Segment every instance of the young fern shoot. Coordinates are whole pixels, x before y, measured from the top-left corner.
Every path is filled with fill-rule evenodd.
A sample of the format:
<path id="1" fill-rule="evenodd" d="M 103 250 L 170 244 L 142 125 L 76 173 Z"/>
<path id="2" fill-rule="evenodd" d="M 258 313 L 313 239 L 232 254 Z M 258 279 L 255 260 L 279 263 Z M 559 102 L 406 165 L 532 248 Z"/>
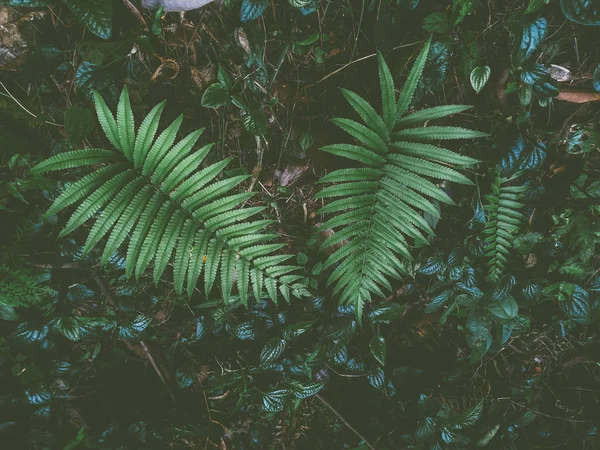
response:
<path id="1" fill-rule="evenodd" d="M 203 130 L 194 131 L 175 144 L 176 137 L 183 120 L 181 115 L 156 138 L 164 102 L 154 107 L 135 132 L 134 118 L 126 87 L 120 96 L 116 120 L 100 95 L 94 92 L 96 112 L 103 130 L 114 149 L 91 148 L 58 154 L 37 165 L 31 172 L 40 173 L 94 165 L 95 170 L 68 187 L 49 208 L 47 215 L 52 215 L 74 204 L 78 205 L 59 237 L 66 236 L 94 217 L 84 248 L 86 254 L 108 236 L 101 258 L 103 265 L 126 242 L 126 275 L 139 278 L 153 262 L 153 279 L 157 284 L 168 264 L 173 264 L 175 290 L 180 294 L 186 286 L 187 294 L 192 295 L 203 272 L 204 293 L 208 296 L 218 280 L 225 304 L 230 301 L 235 282 L 243 303 L 247 304 L 250 290 L 257 299 L 262 298 L 263 288 L 275 303 L 280 293 L 288 302 L 292 296 L 306 296 L 305 279 L 298 272 L 301 267 L 284 263 L 293 256 L 277 253 L 286 245 L 276 242 L 277 235 L 266 230 L 273 220 L 252 219 L 266 208 L 262 206 L 239 207 L 254 194 L 235 190 L 248 176 L 220 177 L 230 158 L 202 167 L 213 144 L 193 150 Z"/>
<path id="2" fill-rule="evenodd" d="M 327 282 L 341 303 L 354 305 L 359 322 L 364 304 L 374 296 L 385 297 L 392 289 L 389 279 L 399 279 L 406 271 L 400 258 L 411 259 L 410 248 L 412 243 L 425 244 L 434 232 L 422 215 L 426 212 L 439 217 L 434 201 L 453 205 L 452 199 L 438 184 L 444 180 L 468 185 L 473 183 L 455 168 L 472 166 L 480 161 L 435 145 L 431 143 L 439 140 L 480 138 L 488 135 L 481 132 L 450 126 L 423 126 L 424 123 L 468 110 L 471 106 L 453 105 L 433 107 L 406 115 L 427 59 L 431 42 L 429 40 L 420 52 L 397 101 L 391 73 L 382 55 L 378 53 L 378 67 L 382 100 L 382 115 L 378 114 L 368 102 L 355 93 L 342 89 L 344 96 L 361 119 L 362 123 L 350 119 L 336 118 L 331 120 L 354 139 L 354 143 L 327 145 L 320 150 L 358 162 L 357 167 L 337 170 L 324 176 L 319 182 L 327 185 L 315 197 L 334 200 L 319 210 L 321 214 L 335 214 L 322 224 L 322 229 L 335 229 L 335 233 L 322 243 L 323 249 L 348 241 L 327 258 L 323 268 L 334 268 Z"/>

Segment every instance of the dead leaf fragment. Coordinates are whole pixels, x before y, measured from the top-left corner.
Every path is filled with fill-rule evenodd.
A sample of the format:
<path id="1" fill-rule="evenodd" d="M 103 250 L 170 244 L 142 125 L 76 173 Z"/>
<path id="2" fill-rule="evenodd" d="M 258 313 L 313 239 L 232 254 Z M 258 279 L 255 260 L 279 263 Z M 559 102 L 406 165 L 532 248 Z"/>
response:
<path id="1" fill-rule="evenodd" d="M 600 100 L 600 92 L 593 92 L 571 91 L 562 91 L 556 98 L 557 100 L 570 102 L 573 103 L 579 103 L 577 104 L 592 102 Z"/>

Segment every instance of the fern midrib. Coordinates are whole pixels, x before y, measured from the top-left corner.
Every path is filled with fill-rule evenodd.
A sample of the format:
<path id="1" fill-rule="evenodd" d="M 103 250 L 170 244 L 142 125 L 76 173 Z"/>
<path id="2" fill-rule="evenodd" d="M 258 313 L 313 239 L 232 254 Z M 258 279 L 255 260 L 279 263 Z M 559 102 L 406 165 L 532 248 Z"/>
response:
<path id="1" fill-rule="evenodd" d="M 228 241 L 218 237 L 215 232 L 205 227 L 203 222 L 193 216 L 191 212 L 182 206 L 182 205 L 179 201 L 175 200 L 152 181 L 150 177 L 142 174 L 141 170 L 134 167 L 132 168 L 141 177 L 157 192 L 161 194 L 167 198 L 167 200 L 175 204 L 176 208 L 184 212 L 188 218 L 192 220 L 199 225 L 201 229 L 211 234 L 212 237 L 219 242 L 223 243 L 225 248 L 229 251 L 234 252 L 237 256 L 250 264 L 251 268 L 260 270 L 267 278 L 273 279 L 280 284 L 285 286 L 291 289 L 291 286 L 277 278 L 272 276 L 267 273 L 266 269 L 261 269 L 256 266 L 252 260 L 247 258 L 242 255 L 235 249 L 229 245 Z M 125 157 L 125 160 L 130 167 L 133 163 Z M 113 152 L 121 156 L 125 156 L 119 152 Z"/>

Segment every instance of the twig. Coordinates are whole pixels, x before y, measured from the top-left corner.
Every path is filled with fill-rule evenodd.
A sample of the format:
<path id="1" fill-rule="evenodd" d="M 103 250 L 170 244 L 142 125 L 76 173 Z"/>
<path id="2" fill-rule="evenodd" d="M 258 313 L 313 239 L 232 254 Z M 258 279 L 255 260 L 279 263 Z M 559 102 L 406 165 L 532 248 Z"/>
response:
<path id="1" fill-rule="evenodd" d="M 366 446 L 372 450 L 376 450 L 374 446 L 363 436 L 345 420 L 343 416 L 328 402 L 318 394 L 315 396 L 336 415 L 342 422 L 364 442 Z"/>
<path id="2" fill-rule="evenodd" d="M 176 400 L 174 395 L 166 381 L 160 369 L 156 363 L 145 342 L 140 340 L 140 344 L 143 350 L 154 369 L 167 390 L 172 401 L 175 402 Z"/>
<path id="3" fill-rule="evenodd" d="M 13 96 L 4 84 L 0 81 L 0 84 L 10 98 L 15 102 L 26 112 L 33 117 L 37 119 L 37 116 L 26 108 L 18 99 Z M 62 126 L 62 125 L 47 121 L 44 121 L 45 123 L 56 126 Z"/>
<path id="4" fill-rule="evenodd" d="M 131 3 L 130 0 L 122 0 L 122 1 L 124 5 L 136 18 L 144 28 L 147 28 L 147 24 L 144 18 L 136 6 Z"/>
<path id="5" fill-rule="evenodd" d="M 313 84 L 306 87 L 309 88 L 320 83 L 350 66 L 358 62 L 375 57 L 378 53 L 374 53 L 360 58 L 350 62 L 330 73 Z M 410 44 L 406 44 L 395 47 L 391 50 L 395 50 L 412 46 L 417 45 L 424 41 L 419 41 Z"/>

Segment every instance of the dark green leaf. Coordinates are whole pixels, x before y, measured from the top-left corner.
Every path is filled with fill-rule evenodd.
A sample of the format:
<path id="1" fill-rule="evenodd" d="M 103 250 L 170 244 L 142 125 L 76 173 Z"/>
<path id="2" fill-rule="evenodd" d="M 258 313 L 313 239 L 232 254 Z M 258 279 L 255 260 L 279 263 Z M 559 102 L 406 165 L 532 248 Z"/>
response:
<path id="1" fill-rule="evenodd" d="M 0 304 L 0 320 L 9 321 L 18 321 L 18 317 L 12 306 L 7 304 L 1 303 Z"/>
<path id="2" fill-rule="evenodd" d="M 385 365 L 386 355 L 386 346 L 385 337 L 376 335 L 372 337 L 369 346 L 370 350 L 374 358 L 383 366 Z"/>
<path id="3" fill-rule="evenodd" d="M 433 33 L 438 33 L 443 34 L 450 30 L 450 25 L 446 14 L 437 12 L 435 12 L 425 17 L 423 25 L 423 29 L 428 32 Z"/>
<path id="4" fill-rule="evenodd" d="M 62 0 L 71 10 L 74 16 L 91 32 L 104 39 L 110 39 L 112 31 L 112 1 L 100 0 Z"/>
<path id="5" fill-rule="evenodd" d="M 269 3 L 268 0 L 243 0 L 241 7 L 240 14 L 240 18 L 242 22 L 246 22 L 254 20 L 262 16 L 263 12 L 267 7 Z"/>
<path id="6" fill-rule="evenodd" d="M 219 64 L 217 75 L 217 77 L 221 85 L 224 86 L 227 91 L 229 91 L 230 90 L 232 86 L 232 82 L 230 77 L 220 64 Z"/>
<path id="7" fill-rule="evenodd" d="M 600 4 L 595 0 L 560 0 L 560 6 L 565 16 L 570 20 L 581 25 L 594 26 L 600 26 Z"/>
<path id="8" fill-rule="evenodd" d="M 294 395 L 298 398 L 305 399 L 315 395 L 323 388 L 325 384 L 321 382 L 315 382 L 305 385 L 301 385 L 299 384 L 294 386 Z"/>
<path id="9" fill-rule="evenodd" d="M 256 136 L 261 136 L 265 134 L 267 130 L 267 118 L 262 110 L 255 110 L 242 118 L 242 122 L 245 129 L 250 133 Z"/>
<path id="10" fill-rule="evenodd" d="M 437 427 L 436 420 L 434 417 L 425 417 L 418 425 L 416 430 L 415 435 L 418 440 L 422 440 L 426 439 L 432 435 L 435 431 Z"/>
<path id="11" fill-rule="evenodd" d="M 226 87 L 220 83 L 214 83 L 207 88 L 204 92 L 202 96 L 201 102 L 201 106 L 208 108 L 215 108 L 226 105 L 230 102 L 230 96 L 228 91 Z"/>
<path id="12" fill-rule="evenodd" d="M 529 0 L 529 3 L 527 9 L 525 10 L 525 14 L 527 14 L 532 13 L 537 11 L 546 4 L 548 4 L 550 0 Z"/>
<path id="13" fill-rule="evenodd" d="M 385 374 L 382 368 L 378 367 L 367 375 L 367 379 L 370 385 L 376 389 L 380 389 L 384 387 L 385 381 Z"/>
<path id="14" fill-rule="evenodd" d="M 511 296 L 507 295 L 494 301 L 487 306 L 488 311 L 497 319 L 501 321 L 508 321 L 514 319 L 518 314 L 518 306 L 516 302 Z"/>
<path id="15" fill-rule="evenodd" d="M 314 139 L 310 131 L 307 131 L 301 136 L 300 141 L 300 145 L 303 151 L 305 152 L 310 148 L 311 148 L 314 143 Z"/>
<path id="16" fill-rule="evenodd" d="M 149 325 L 151 323 L 152 319 L 151 317 L 140 314 L 133 321 L 131 325 L 131 328 L 137 332 L 140 333 L 146 329 Z"/>
<path id="17" fill-rule="evenodd" d="M 269 363 L 274 361 L 278 359 L 283 353 L 285 349 L 286 343 L 284 339 L 277 338 L 273 338 L 268 341 L 263 348 L 260 355 L 260 360 L 262 364 Z"/>
<path id="18" fill-rule="evenodd" d="M 54 328 L 64 336 L 73 342 L 77 342 L 81 337 L 81 330 L 79 322 L 76 319 L 68 317 L 64 317 L 57 320 L 54 325 Z"/>

